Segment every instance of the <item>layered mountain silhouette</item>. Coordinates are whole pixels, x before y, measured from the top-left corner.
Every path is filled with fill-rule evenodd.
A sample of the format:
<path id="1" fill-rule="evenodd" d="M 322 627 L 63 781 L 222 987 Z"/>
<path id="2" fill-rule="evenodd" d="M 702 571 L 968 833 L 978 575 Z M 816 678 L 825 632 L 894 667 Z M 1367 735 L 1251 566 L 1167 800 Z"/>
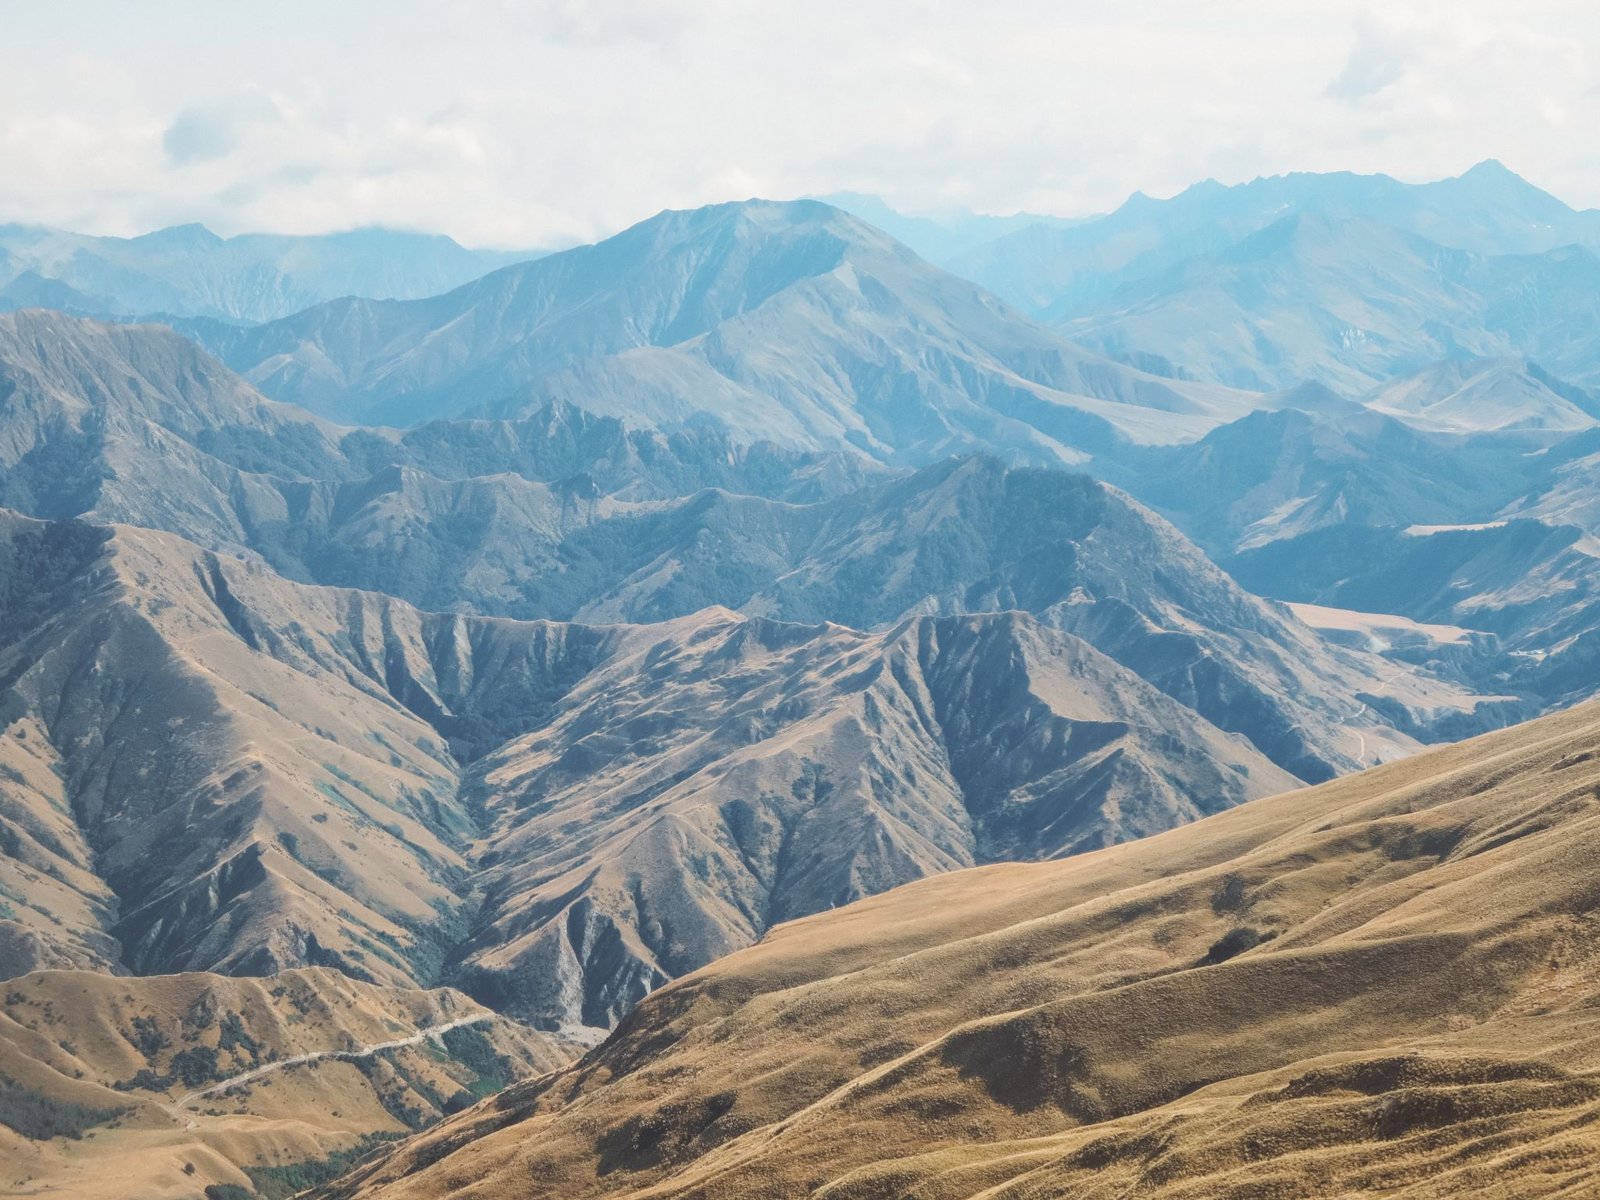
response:
<path id="1" fill-rule="evenodd" d="M 1164 514 L 1218 561 L 1240 552 L 1321 529 L 1354 526 L 1403 527 L 1489 521 L 1506 506 L 1551 486 L 1550 440 L 1506 431 L 1468 438 L 1414 426 L 1396 414 L 1343 402 L 1334 407 L 1293 407 L 1260 411 L 1212 432 L 1197 443 L 1146 450 L 1098 464 L 1096 469 Z M 1400 381 L 1394 391 L 1416 395 L 1407 382 Z"/>
<path id="2" fill-rule="evenodd" d="M 1137 194 L 1112 213 L 1063 228 L 1038 225 L 1010 232 L 947 262 L 950 269 L 975 280 L 1034 315 L 1060 318 L 1099 302 L 1119 284 L 1159 274 L 1187 260 L 1221 253 L 1280 220 L 1304 216 L 1334 223 L 1369 221 L 1440 245 L 1481 255 L 1540 255 L 1567 245 L 1600 246 L 1600 216 L 1592 210 L 1578 211 L 1524 180 L 1496 160 L 1485 160 L 1458 177 L 1416 186 L 1385 175 L 1298 172 L 1231 186 L 1207 179 L 1164 201 Z"/>
<path id="3" fill-rule="evenodd" d="M 349 295 L 405 299 L 437 294 L 501 266 L 538 254 L 466 249 L 447 237 L 373 229 L 321 236 L 247 234 L 223 239 L 199 224 L 175 227 L 132 238 L 96 237 L 43 227 L 0 224 L 0 310 L 44 306 L 96 316 L 164 315 L 245 324 L 282 317 L 321 302 Z"/>
<path id="4" fill-rule="evenodd" d="M 1593 331 L 1600 320 L 1593 298 L 1600 279 L 1600 258 L 1588 248 L 1569 246 L 1534 255 L 1486 256 L 1457 250 L 1372 221 L 1339 221 L 1304 214 L 1286 217 L 1219 253 L 1185 261 L 1163 273 L 1119 286 L 1095 310 L 1064 322 L 1063 331 L 1105 353 L 1142 363 L 1151 354 L 1170 364 L 1181 363 L 1186 376 L 1266 391 L 1312 380 L 1348 390 L 1360 390 L 1448 355 L 1525 356 L 1580 384 L 1594 384 L 1599 367 L 1582 331 Z"/>
<path id="5" fill-rule="evenodd" d="M 486 1194 L 534 1178 L 549 1195 L 702 1197 L 758 1194 L 1024 1196 L 1115 1190 L 1159 1197 L 1243 1194 L 1265 1187 L 1297 1195 L 1558 1196 L 1592 1186 L 1595 1039 L 1591 1014 L 1600 977 L 1592 926 L 1599 712 L 1590 706 L 1320 787 L 1255 802 L 1155 838 L 1056 863 L 959 871 L 796 923 L 645 1000 L 607 1044 L 577 1064 L 451 1120 L 318 1195 L 411 1200 L 452 1195 L 465 1180 Z"/>
<path id="6" fill-rule="evenodd" d="M 1440 362 L 1409 375 L 1390 379 L 1360 399 L 1368 407 L 1420 429 L 1457 434 L 1512 432 L 1562 434 L 1590 429 L 1600 422 L 1600 402 L 1588 391 L 1566 384 L 1527 359 L 1455 359 Z"/>
<path id="7" fill-rule="evenodd" d="M 1600 272 L 1600 213 L 1575 210 L 1490 160 L 1453 179 L 1412 186 L 1385 176 L 1297 173 L 1229 187 L 1207 180 L 1166 201 L 1137 195 L 1111 214 L 1065 228 L 1032 225 L 955 256 L 946 265 L 1096 350 L 1159 373 L 1268 392 L 1310 381 L 1356 393 L 1445 357 L 1459 354 L 1531 358 L 1551 372 L 1590 387 L 1596 380 L 1592 335 L 1599 319 L 1593 299 Z"/>
<path id="8" fill-rule="evenodd" d="M 1058 473 L 1012 469 L 985 457 L 895 477 L 857 456 L 739 446 L 720 433 L 641 433 L 560 405 L 519 421 L 455 421 L 399 432 L 340 429 L 262 398 L 170 331 L 101 326 L 26 312 L 11 319 L 21 349 L 1 358 L 19 401 L 11 406 L 8 502 L 40 517 L 82 516 L 167 529 L 214 549 L 255 554 L 296 580 L 381 590 L 423 606 L 514 617 L 611 622 L 659 621 L 715 605 L 792 620 L 882 628 L 908 615 L 1021 609 L 1083 638 L 1221 727 L 1244 734 L 1283 768 L 1307 780 L 1401 752 L 1437 721 L 1471 721 L 1475 701 L 1458 687 L 1328 647 L 1286 613 L 1244 594 L 1171 529 L 1108 487 Z M 169 412 L 151 397 L 187 397 Z"/>
<path id="9" fill-rule="evenodd" d="M 1390 527 L 1337 526 L 1249 550 L 1229 560 L 1230 569 L 1249 586 L 1289 599 L 1370 613 L 1392 613 L 1417 621 L 1453 626 L 1489 636 L 1496 653 L 1464 664 L 1460 678 L 1540 697 L 1544 703 L 1571 703 L 1593 694 L 1592 674 L 1597 647 L 1593 633 L 1600 593 L 1600 541 L 1583 526 L 1532 519 L 1509 519 L 1473 525 Z"/>

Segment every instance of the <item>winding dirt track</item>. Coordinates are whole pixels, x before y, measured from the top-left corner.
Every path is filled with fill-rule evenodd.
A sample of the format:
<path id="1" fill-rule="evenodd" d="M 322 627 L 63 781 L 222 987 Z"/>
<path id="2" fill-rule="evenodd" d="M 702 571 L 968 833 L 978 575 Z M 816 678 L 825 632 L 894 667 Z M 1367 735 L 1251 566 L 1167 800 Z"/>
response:
<path id="1" fill-rule="evenodd" d="M 366 1057 L 389 1050 L 418 1045 L 424 1041 L 454 1029 L 491 1020 L 495 1014 L 487 1011 L 428 1028 L 408 1037 L 380 1043 L 371 1044 L 352 1050 L 335 1050 L 317 1051 L 272 1062 L 246 1071 L 187 1094 L 172 1103 L 171 1107 L 176 1113 L 200 1098 L 220 1092 L 237 1085 L 248 1083 L 272 1072 L 326 1058 L 351 1059 Z"/>

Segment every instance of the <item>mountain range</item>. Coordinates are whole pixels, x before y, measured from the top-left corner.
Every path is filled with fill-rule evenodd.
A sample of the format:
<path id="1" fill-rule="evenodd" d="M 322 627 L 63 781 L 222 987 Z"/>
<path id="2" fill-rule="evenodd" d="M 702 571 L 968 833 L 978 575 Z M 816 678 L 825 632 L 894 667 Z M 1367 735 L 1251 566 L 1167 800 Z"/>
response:
<path id="1" fill-rule="evenodd" d="M 175 318 L 204 318 L 231 324 L 248 324 L 282 317 L 317 303 L 349 295 L 404 299 L 431 295 L 470 280 L 498 266 L 536 256 L 538 252 L 468 250 L 447 237 L 373 228 L 322 236 L 246 234 L 223 239 L 201 225 L 178 226 L 131 238 L 92 236 L 39 226 L 0 224 L 0 311 L 45 305 L 86 315 L 123 317 L 162 314 Z"/>
<path id="2" fill-rule="evenodd" d="M 1504 720 L 1454 684 L 1326 647 L 1287 613 L 1248 597 L 1173 530 L 1112 489 L 1058 472 L 1008 468 L 992 458 L 947 461 L 909 474 L 886 473 L 858 456 L 737 447 L 720 434 L 643 435 L 562 405 L 521 421 L 452 421 L 399 433 L 340 429 L 262 397 L 177 336 L 157 328 L 102 326 L 52 315 L 18 314 L 12 364 L 14 424 L 0 426 L 15 463 L 5 501 L 40 518 L 79 517 L 166 529 L 214 550 L 252 553 L 294 580 L 382 590 L 422 606 L 523 618 L 636 623 L 678 617 L 715 605 L 791 620 L 883 628 L 915 612 L 961 613 L 1019 609 L 1083 638 L 1221 727 L 1244 734 L 1282 767 L 1307 780 L 1403 751 L 1438 721 Z M 488 466 L 495 474 L 459 476 L 464 464 Z M 28 348 L 45 341 L 57 349 L 48 359 Z M 168 412 L 152 397 L 180 398 Z"/>
<path id="3" fill-rule="evenodd" d="M 1024 311 L 1098 351 L 1157 373 L 1269 392 L 1312 381 L 1350 393 L 1366 391 L 1392 375 L 1421 369 L 1434 360 L 1457 354 L 1528 357 L 1575 383 L 1593 386 L 1598 368 L 1588 348 L 1597 317 L 1593 302 L 1600 265 L 1600 211 L 1573 209 L 1491 159 L 1452 179 L 1414 186 L 1383 175 L 1293 173 L 1230 186 L 1207 180 L 1163 201 L 1137 194 L 1112 213 L 1064 227 L 1034 223 L 943 260 L 944 267 L 978 282 Z"/>
<path id="4" fill-rule="evenodd" d="M 904 217 L 862 195 L 665 212 L 591 247 L 503 258 L 408 234 L 219 239 L 193 226 L 123 241 L 7 227 L 0 240 L 0 642 L 0 1191 L 217 1200 L 468 1195 L 899 1196 L 1163 1195 L 1580 1194 L 1589 1181 L 1591 943 L 1585 886 L 1596 714 L 1587 701 L 1600 651 L 1600 407 L 1592 358 L 1595 214 L 1574 211 L 1492 163 L 1430 186 L 1346 174 L 1207 184 L 1091 219 Z"/>
<path id="5" fill-rule="evenodd" d="M 5 681 L 6 974 L 50 968 L 265 975 L 297 965 L 331 966 L 362 982 L 426 986 L 445 976 L 546 1029 L 609 1026 L 649 989 L 754 939 L 771 923 L 974 861 L 1051 855 L 1136 836 L 1296 782 L 1240 736 L 1227 734 L 1078 639 L 1017 613 L 909 620 L 878 635 L 716 611 L 646 626 L 569 625 L 424 613 L 379 594 L 308 587 L 156 532 L 10 518 L 0 545 L 6 600 L 0 675 Z"/>
<path id="6" fill-rule="evenodd" d="M 1348 392 L 1362 392 L 1396 374 L 1420 370 L 1438 359 L 1458 355 L 1527 357 L 1582 386 L 1600 381 L 1600 366 L 1580 331 L 1593 330 L 1600 317 L 1593 298 L 1600 279 L 1600 258 L 1588 247 L 1565 246 L 1539 254 L 1487 256 L 1452 248 L 1376 222 L 1298 214 L 1284 217 L 1223 251 L 1183 261 L 1162 273 L 1121 284 L 1094 310 L 1063 320 L 1062 331 L 1105 353 L 1149 366 L 1155 356 L 1192 378 L 1269 391 L 1312 380 Z"/>
<path id="7" fill-rule="evenodd" d="M 1600 247 L 1600 215 L 1594 210 L 1576 210 L 1491 159 L 1481 162 L 1459 176 L 1417 186 L 1385 175 L 1301 172 L 1228 186 L 1212 179 L 1195 184 L 1168 200 L 1137 193 L 1113 212 L 1059 229 L 1040 222 L 1014 231 L 945 264 L 1034 314 L 1059 316 L 1131 279 L 1152 277 L 1185 261 L 1224 251 L 1286 218 L 1308 217 L 1331 222 L 1368 221 L 1441 245 L 1480 255 L 1538 255 L 1569 245 Z"/>
<path id="8" fill-rule="evenodd" d="M 654 425 L 712 424 L 741 438 L 811 449 L 854 449 L 880 460 L 920 464 L 964 448 L 999 447 L 1039 461 L 1076 461 L 1085 449 L 1118 437 L 1166 441 L 1246 411 L 1248 399 L 1226 388 L 1159 378 L 1104 359 L 1017 314 L 972 284 L 941 272 L 867 224 L 819 202 L 749 202 L 659 215 L 605 241 L 502 270 L 440 297 L 413 302 L 338 301 L 250 329 L 193 329 L 235 370 L 267 394 L 337 419 L 400 425 L 465 414 L 512 416 L 560 399 L 598 413 Z"/>

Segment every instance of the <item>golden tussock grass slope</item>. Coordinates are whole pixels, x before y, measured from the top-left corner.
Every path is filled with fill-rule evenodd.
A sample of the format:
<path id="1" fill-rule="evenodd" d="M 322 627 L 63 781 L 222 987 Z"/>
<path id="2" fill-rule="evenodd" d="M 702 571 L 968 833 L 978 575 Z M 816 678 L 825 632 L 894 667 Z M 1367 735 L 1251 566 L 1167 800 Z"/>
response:
<path id="1" fill-rule="evenodd" d="M 988 867 L 937 877 L 776 929 L 764 941 L 661 990 L 581 1063 L 461 1114 L 334 1187 L 329 1196 L 375 1200 L 627 1197 L 1027 1198 L 1038 1197 L 1574 1196 L 1600 1193 L 1600 876 L 1600 706 L 1591 705 L 1308 790 L 1253 802 L 1182 829 L 1065 861 Z"/>
<path id="2" fill-rule="evenodd" d="M 265 979 L 236 979 L 203 972 L 133 979 L 85 971 L 42 971 L 4 982 L 0 1004 L 0 1196 L 55 1195 L 77 1200 L 176 1197 L 193 1200 L 211 1183 L 247 1187 L 315 1180 L 324 1160 L 415 1129 L 513 1080 L 561 1066 L 576 1053 L 569 1043 L 498 1017 L 453 990 L 390 988 L 358 982 L 327 968 L 303 968 Z M 268 1169 L 253 1180 L 246 1168 Z"/>

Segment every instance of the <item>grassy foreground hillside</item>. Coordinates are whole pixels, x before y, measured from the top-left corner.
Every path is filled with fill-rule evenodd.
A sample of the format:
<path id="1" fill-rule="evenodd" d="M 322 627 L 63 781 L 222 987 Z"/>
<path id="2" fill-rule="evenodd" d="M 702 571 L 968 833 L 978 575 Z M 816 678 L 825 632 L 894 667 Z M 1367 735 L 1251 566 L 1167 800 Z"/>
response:
<path id="1" fill-rule="evenodd" d="M 1600 706 L 1590 705 L 1318 787 L 1257 801 L 1160 836 L 1056 863 L 993 866 L 941 876 L 775 929 L 766 939 L 654 994 L 585 1060 L 458 1115 L 321 1193 L 342 1200 L 811 1196 L 840 1200 L 1083 1197 L 1579 1196 L 1600 1190 L 1600 887 Z"/>
<path id="2" fill-rule="evenodd" d="M 36 972 L 4 983 L 0 998 L 0 1196 L 69 1196 L 75 1199 L 285 1197 L 335 1175 L 375 1146 L 422 1127 L 515 1080 L 559 1066 L 576 1053 L 570 1043 L 497 1016 L 455 991 L 380 987 L 360 982 L 327 968 L 303 968 L 262 979 L 237 979 L 202 972 L 134 979 L 81 970 Z"/>

